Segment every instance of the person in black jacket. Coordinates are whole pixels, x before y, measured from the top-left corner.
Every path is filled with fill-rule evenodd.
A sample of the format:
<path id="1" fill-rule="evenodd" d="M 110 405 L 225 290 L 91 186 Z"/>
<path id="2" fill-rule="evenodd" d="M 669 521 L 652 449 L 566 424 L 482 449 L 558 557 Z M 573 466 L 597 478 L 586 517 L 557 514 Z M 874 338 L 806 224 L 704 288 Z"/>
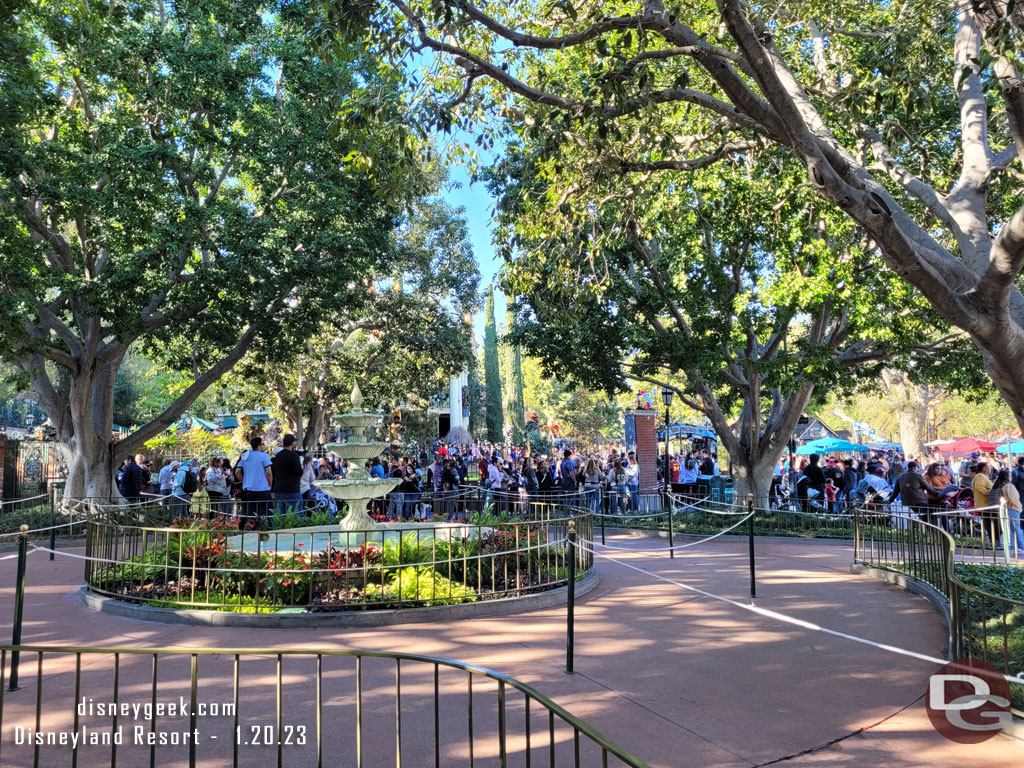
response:
<path id="1" fill-rule="evenodd" d="M 121 479 L 121 486 L 122 494 L 129 503 L 141 503 L 141 494 L 144 483 L 144 470 L 136 461 L 134 455 L 128 455 L 125 460 L 126 464 Z"/>
<path id="2" fill-rule="evenodd" d="M 803 474 L 806 479 L 806 491 L 814 490 L 818 493 L 812 496 L 809 493 L 807 499 L 817 499 L 819 504 L 824 504 L 824 493 L 825 477 L 822 469 L 819 465 L 820 455 L 812 453 L 809 457 L 809 462 L 803 469 Z M 809 502 L 804 510 L 808 512 L 811 511 Z"/>
<path id="3" fill-rule="evenodd" d="M 893 490 L 887 502 L 891 504 L 898 496 L 903 506 L 910 509 L 927 522 L 931 522 L 930 518 L 927 493 L 931 489 L 919 471 L 919 465 L 915 460 L 907 463 L 907 470 L 895 479 Z"/>

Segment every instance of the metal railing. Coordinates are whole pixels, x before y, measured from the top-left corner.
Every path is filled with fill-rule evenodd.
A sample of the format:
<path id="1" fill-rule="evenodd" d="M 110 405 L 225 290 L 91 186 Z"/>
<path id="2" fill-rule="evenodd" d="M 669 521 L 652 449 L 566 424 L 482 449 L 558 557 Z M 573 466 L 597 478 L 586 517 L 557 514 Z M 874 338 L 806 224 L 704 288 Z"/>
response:
<path id="1" fill-rule="evenodd" d="M 178 518 L 172 526 L 129 523 L 97 516 L 87 522 L 85 580 L 89 589 L 97 594 L 154 606 L 262 613 L 297 607 L 317 612 L 454 604 L 524 595 L 567 585 L 569 573 L 565 543 L 569 522 L 574 522 L 581 542 L 592 543 L 593 519 L 588 510 L 563 504 L 532 502 L 520 518 L 508 518 L 470 509 L 478 500 L 470 496 L 449 500 L 460 513 L 453 522 L 409 522 L 383 529 L 344 531 L 335 526 L 278 530 L 249 530 L 243 511 L 241 532 L 234 519 Z M 577 573 L 583 575 L 593 567 L 592 555 L 579 548 L 575 552 Z"/>
<path id="2" fill-rule="evenodd" d="M 0 741 L 0 764 L 23 766 L 155 766 L 165 764 L 314 766 L 427 766 L 488 764 L 502 766 L 626 766 L 644 768 L 646 764 L 535 689 L 505 675 L 472 664 L 420 655 L 356 650 L 250 648 L 238 649 L 10 646 L 0 646 L 0 716 L 5 738 Z M 11 653 L 21 653 L 24 689 L 6 693 L 3 671 Z"/>
<path id="3" fill-rule="evenodd" d="M 855 518 L 854 562 L 901 573 L 930 585 L 946 599 L 950 627 L 949 652 L 952 658 L 982 659 L 1007 675 L 1017 676 L 1024 672 L 1024 602 L 993 594 L 965 582 L 957 570 L 971 566 L 971 557 L 958 552 L 957 538 L 939 525 L 914 518 L 894 520 L 883 514 L 856 511 Z M 1013 686 L 1013 705 L 1018 713 L 1024 713 L 1024 683 Z M 986 569 L 997 567 L 985 556 L 979 564 L 985 564 Z"/>

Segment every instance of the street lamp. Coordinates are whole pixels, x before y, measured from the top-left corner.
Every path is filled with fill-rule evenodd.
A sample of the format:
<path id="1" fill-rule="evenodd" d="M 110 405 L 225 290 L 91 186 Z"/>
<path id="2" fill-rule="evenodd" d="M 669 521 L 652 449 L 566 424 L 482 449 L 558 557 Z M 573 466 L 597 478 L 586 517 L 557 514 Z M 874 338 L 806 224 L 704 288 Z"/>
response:
<path id="1" fill-rule="evenodd" d="M 665 407 L 665 443 L 664 466 L 664 486 L 666 497 L 671 492 L 670 463 L 669 455 L 670 437 L 670 408 L 674 395 L 674 391 L 664 387 L 661 392 L 662 399 Z"/>

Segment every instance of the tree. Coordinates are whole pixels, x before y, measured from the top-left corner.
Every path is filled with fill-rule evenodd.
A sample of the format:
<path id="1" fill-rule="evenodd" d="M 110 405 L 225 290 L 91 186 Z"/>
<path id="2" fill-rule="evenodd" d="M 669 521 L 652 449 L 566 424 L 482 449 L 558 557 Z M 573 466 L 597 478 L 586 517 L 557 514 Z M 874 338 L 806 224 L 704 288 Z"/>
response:
<path id="1" fill-rule="evenodd" d="M 732 460 L 737 496 L 752 495 L 760 506 L 766 502 L 772 471 L 817 387 L 847 390 L 862 376 L 875 374 L 880 361 L 907 354 L 932 331 L 934 317 L 863 246 L 849 221 L 820 210 L 804 191 L 798 170 L 782 156 L 749 156 L 742 162 L 724 162 L 682 187 L 661 176 L 592 178 L 578 171 L 581 161 L 572 149 L 540 140 L 512 154 L 493 176 L 493 189 L 500 194 L 500 242 L 507 243 L 506 290 L 520 297 L 516 335 L 530 353 L 539 356 L 547 373 L 561 375 L 587 388 L 623 389 L 628 378 L 674 388 L 670 379 L 682 374 L 686 385 L 678 390 L 685 404 L 706 415 Z M 780 190 L 787 192 L 783 204 L 775 202 Z"/>
<path id="2" fill-rule="evenodd" d="M 525 426 L 524 382 L 520 347 L 514 343 L 505 342 L 507 360 L 508 392 L 508 418 L 512 431 L 512 442 L 520 445 L 524 440 Z M 514 314 L 509 308 L 506 312 L 506 334 L 510 333 L 514 326 Z"/>
<path id="3" fill-rule="evenodd" d="M 480 382 L 479 372 L 483 363 L 475 359 L 469 370 L 467 386 L 469 399 L 469 430 L 476 439 L 483 439 L 486 434 L 485 400 L 486 396 L 485 388 Z"/>
<path id="4" fill-rule="evenodd" d="M 526 3 L 478 5 L 468 0 L 386 0 L 371 29 L 383 47 L 404 39 L 405 45 L 436 52 L 444 64 L 434 81 L 445 92 L 436 108 L 439 124 L 470 123 L 491 104 L 523 135 L 567 141 L 587 152 L 595 172 L 610 173 L 692 174 L 738 154 L 781 148 L 801 166 L 808 188 L 867 232 L 867 249 L 880 253 L 888 266 L 914 286 L 946 321 L 966 331 L 982 353 L 986 369 L 1022 427 L 1024 418 L 1024 297 L 1018 287 L 1024 256 L 1024 209 L 1014 197 L 1024 156 L 1024 99 L 1020 71 L 1024 9 L 1004 1 L 884 3 L 862 0 L 757 6 L 738 0 L 666 8 L 662 0 L 649 0 L 631 5 Z"/>
<path id="5" fill-rule="evenodd" d="M 499 363 L 499 356 L 494 307 L 493 286 L 488 286 L 485 301 L 485 330 L 483 354 L 484 358 L 485 390 L 485 413 L 487 440 L 493 443 L 502 443 L 504 439 L 504 424 L 502 390 Z"/>
<path id="6" fill-rule="evenodd" d="M 286 345 L 299 349 L 298 355 L 280 356 L 281 338 L 266 347 L 258 345 L 238 368 L 236 378 L 244 381 L 262 397 L 271 392 L 291 431 L 307 450 L 314 448 L 331 411 L 345 405 L 354 378 L 358 379 L 368 408 L 389 408 L 402 404 L 424 407 L 473 361 L 471 332 L 465 319 L 479 308 L 479 275 L 462 210 L 452 208 L 434 196 L 415 199 L 393 235 L 389 273 L 383 277 L 366 277 L 353 303 L 325 317 L 314 335 L 287 339 Z"/>
<path id="7" fill-rule="evenodd" d="M 377 77 L 375 63 L 351 49 L 326 58 L 311 47 L 309 31 L 320 23 L 315 6 L 250 0 L 140 5 L 46 1 L 25 5 L 16 19 L 32 55 L 19 59 L 16 91 L 4 95 L 16 102 L 0 156 L 0 351 L 24 372 L 53 422 L 70 465 L 66 492 L 69 498 L 111 497 L 115 446 L 111 432 L 116 374 L 132 345 L 171 368 L 189 372 L 190 383 L 171 404 L 115 447 L 127 454 L 162 431 L 260 340 L 271 341 L 285 329 L 301 335 L 329 306 L 346 303 L 361 276 L 383 267 L 396 211 L 388 197 L 421 185 L 411 166 L 417 146 L 398 123 L 401 106 L 392 88 Z M 342 103 L 326 98 L 338 91 L 354 94 Z M 341 123 L 338 110 L 353 116 Z"/>

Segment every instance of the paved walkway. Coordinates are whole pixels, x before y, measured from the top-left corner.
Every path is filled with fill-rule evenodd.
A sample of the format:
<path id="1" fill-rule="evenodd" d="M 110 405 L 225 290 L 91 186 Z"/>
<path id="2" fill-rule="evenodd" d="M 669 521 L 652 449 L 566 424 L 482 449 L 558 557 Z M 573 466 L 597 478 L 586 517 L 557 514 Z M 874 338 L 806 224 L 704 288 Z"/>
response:
<path id="1" fill-rule="evenodd" d="M 500 671 L 533 686 L 654 767 L 769 765 L 1011 766 L 1024 764 L 1021 743 L 1000 736 L 979 746 L 956 745 L 939 736 L 929 724 L 922 701 L 931 664 L 772 620 L 696 595 L 611 561 L 600 561 L 601 585 L 577 604 L 576 676 L 564 675 L 564 608 L 541 610 L 508 617 L 358 630 L 259 630 L 196 628 L 128 621 L 92 613 L 76 597 L 83 563 L 60 557 L 53 563 L 39 551 L 30 555 L 23 643 L 81 645 L 362 648 L 418 653 L 468 661 Z M 849 573 L 850 548 L 842 543 L 759 541 L 757 605 L 838 630 L 934 656 L 943 655 L 945 623 L 926 601 L 891 586 Z M 748 599 L 746 543 L 719 540 L 681 551 L 676 558 L 616 552 L 625 562 L 736 600 Z M 7 634 L 12 613 L 15 560 L 0 560 L 0 612 Z M 608 544 L 639 549 L 663 548 L 661 540 L 621 533 L 608 536 Z M 122 670 L 123 690 L 147 688 L 150 671 L 149 662 Z M 2 765 L 30 764 L 29 754 L 8 747 L 13 719 L 4 719 Z M 24 689 L 8 696 L 7 705 L 34 712 L 33 671 Z M 352 765 L 350 740 L 329 733 L 336 742 L 329 765 Z M 461 758 L 465 747 L 452 730 L 445 754 Z M 495 756 L 477 752 L 477 765 L 495 765 Z M 393 755 L 368 762 L 366 766 L 393 765 Z M 403 693 L 403 706 L 416 695 L 418 685 Z M 425 766 L 428 760 L 407 759 L 403 765 Z M 54 678 L 71 677 L 66 671 L 56 670 Z"/>

